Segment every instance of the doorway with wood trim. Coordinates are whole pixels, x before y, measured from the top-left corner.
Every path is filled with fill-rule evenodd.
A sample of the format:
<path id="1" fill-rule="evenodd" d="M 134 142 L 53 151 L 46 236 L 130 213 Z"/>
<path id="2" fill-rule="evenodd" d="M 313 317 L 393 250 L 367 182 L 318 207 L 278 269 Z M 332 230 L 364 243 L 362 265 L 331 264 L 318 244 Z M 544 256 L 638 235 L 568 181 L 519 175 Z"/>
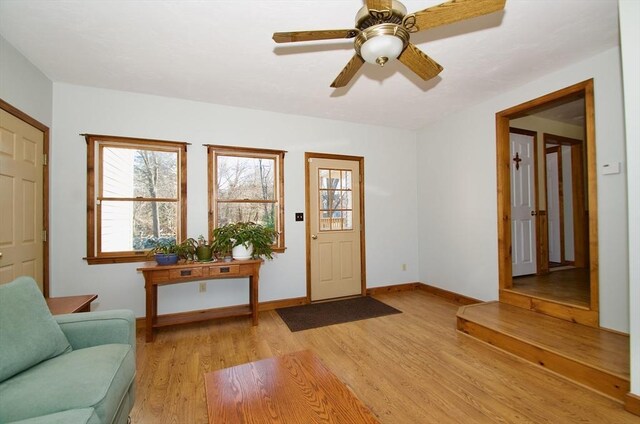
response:
<path id="1" fill-rule="evenodd" d="M 307 285 L 307 297 L 309 302 L 366 294 L 366 285 L 364 243 L 364 157 L 316 153 L 305 153 L 306 187 L 305 191 L 307 220 L 306 229 Z"/>
<path id="2" fill-rule="evenodd" d="M 48 168 L 47 163 L 49 128 L 0 99 L 0 196 L 3 200 L 0 216 L 0 284 L 8 283 L 18 277 L 25 275 L 34 278 L 45 297 L 49 297 L 48 266 L 48 244 L 47 240 L 48 220 Z"/>
<path id="3" fill-rule="evenodd" d="M 513 304 L 589 325 L 598 326 L 599 318 L 597 240 L 597 220 L 593 80 L 588 80 L 497 113 L 498 192 L 499 282 L 500 301 Z M 521 129 L 536 143 L 532 176 L 534 182 L 517 197 L 526 175 L 514 176 L 516 166 L 525 163 L 522 147 L 514 151 L 513 126 Z M 526 225 L 514 225 L 521 204 L 529 207 L 531 218 Z M 536 262 L 527 271 L 519 273 L 517 262 L 523 258 Z M 536 239 L 528 244 L 522 228 L 529 228 Z M 527 199 L 528 190 L 533 191 L 528 203 L 513 201 Z M 583 121 L 574 124 L 570 119 Z"/>

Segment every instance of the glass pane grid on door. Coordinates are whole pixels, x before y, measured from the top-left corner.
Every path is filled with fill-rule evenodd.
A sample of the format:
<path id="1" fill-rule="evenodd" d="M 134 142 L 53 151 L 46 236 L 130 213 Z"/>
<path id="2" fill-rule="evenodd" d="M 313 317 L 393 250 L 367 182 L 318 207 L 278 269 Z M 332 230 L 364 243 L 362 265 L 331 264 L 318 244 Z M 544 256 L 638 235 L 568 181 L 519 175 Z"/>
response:
<path id="1" fill-rule="evenodd" d="M 353 230 L 353 203 L 352 180 L 352 171 L 348 170 L 319 168 L 318 173 L 318 201 L 319 231 L 348 231 Z"/>

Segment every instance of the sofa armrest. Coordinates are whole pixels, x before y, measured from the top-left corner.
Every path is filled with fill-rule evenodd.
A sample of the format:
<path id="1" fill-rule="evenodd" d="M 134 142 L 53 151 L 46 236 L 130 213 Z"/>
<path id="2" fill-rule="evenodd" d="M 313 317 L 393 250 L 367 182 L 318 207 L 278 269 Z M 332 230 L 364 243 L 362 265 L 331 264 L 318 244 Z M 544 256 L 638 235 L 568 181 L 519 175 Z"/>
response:
<path id="1" fill-rule="evenodd" d="M 109 311 L 102 311 L 61 315 L 54 316 L 67 338 L 73 349 L 80 349 L 93 346 L 116 343 L 121 344 L 130 344 L 135 351 L 136 342 L 135 317 L 132 311 L 128 310 L 113 310 Z"/>

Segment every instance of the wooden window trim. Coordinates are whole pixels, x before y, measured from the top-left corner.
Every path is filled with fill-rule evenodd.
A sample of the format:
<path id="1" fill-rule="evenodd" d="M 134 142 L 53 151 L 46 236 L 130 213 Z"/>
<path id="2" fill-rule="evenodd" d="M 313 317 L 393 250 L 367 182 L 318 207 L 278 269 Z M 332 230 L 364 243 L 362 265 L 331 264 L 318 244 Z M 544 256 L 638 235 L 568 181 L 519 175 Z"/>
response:
<path id="1" fill-rule="evenodd" d="M 226 199 L 219 202 L 224 203 L 240 203 L 244 202 L 253 203 L 278 203 L 278 209 L 277 213 L 278 221 L 278 226 L 277 230 L 279 235 L 276 243 L 273 248 L 274 252 L 283 253 L 286 249 L 285 239 L 284 202 L 284 157 L 287 152 L 282 150 L 267 149 L 205 144 L 207 148 L 208 180 L 208 196 L 209 200 L 208 221 L 208 231 L 210 235 L 217 226 L 216 206 L 217 204 L 217 195 L 214 182 L 215 169 L 217 169 L 217 163 L 216 158 L 218 155 L 225 156 L 233 156 L 253 158 L 267 158 L 275 160 L 277 171 L 276 201 L 233 199 Z"/>
<path id="2" fill-rule="evenodd" d="M 91 134 L 82 134 L 87 144 L 87 219 L 86 223 L 87 231 L 87 255 L 84 259 L 91 265 L 97 264 L 143 262 L 149 260 L 146 251 L 134 252 L 118 252 L 100 253 L 98 244 L 100 237 L 98 217 L 96 210 L 97 191 L 102 187 L 96 187 L 96 143 L 103 142 L 114 145 L 128 146 L 147 146 L 163 150 L 174 151 L 177 147 L 179 154 L 179 168 L 178 172 L 179 184 L 178 205 L 180 209 L 179 213 L 178 238 L 186 236 L 187 222 L 187 161 L 186 154 L 189 143 L 183 142 L 115 136 Z"/>

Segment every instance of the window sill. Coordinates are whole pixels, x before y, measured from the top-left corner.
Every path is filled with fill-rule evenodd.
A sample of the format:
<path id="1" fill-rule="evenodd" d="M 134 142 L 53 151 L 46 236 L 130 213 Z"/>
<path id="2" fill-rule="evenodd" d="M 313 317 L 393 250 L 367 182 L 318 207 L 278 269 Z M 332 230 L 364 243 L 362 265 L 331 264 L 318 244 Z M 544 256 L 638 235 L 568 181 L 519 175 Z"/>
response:
<path id="1" fill-rule="evenodd" d="M 83 258 L 90 265 L 108 264 L 121 263 L 144 262 L 153 260 L 154 259 L 146 255 L 133 255 L 129 256 L 124 256 L 102 257 L 87 257 Z"/>

